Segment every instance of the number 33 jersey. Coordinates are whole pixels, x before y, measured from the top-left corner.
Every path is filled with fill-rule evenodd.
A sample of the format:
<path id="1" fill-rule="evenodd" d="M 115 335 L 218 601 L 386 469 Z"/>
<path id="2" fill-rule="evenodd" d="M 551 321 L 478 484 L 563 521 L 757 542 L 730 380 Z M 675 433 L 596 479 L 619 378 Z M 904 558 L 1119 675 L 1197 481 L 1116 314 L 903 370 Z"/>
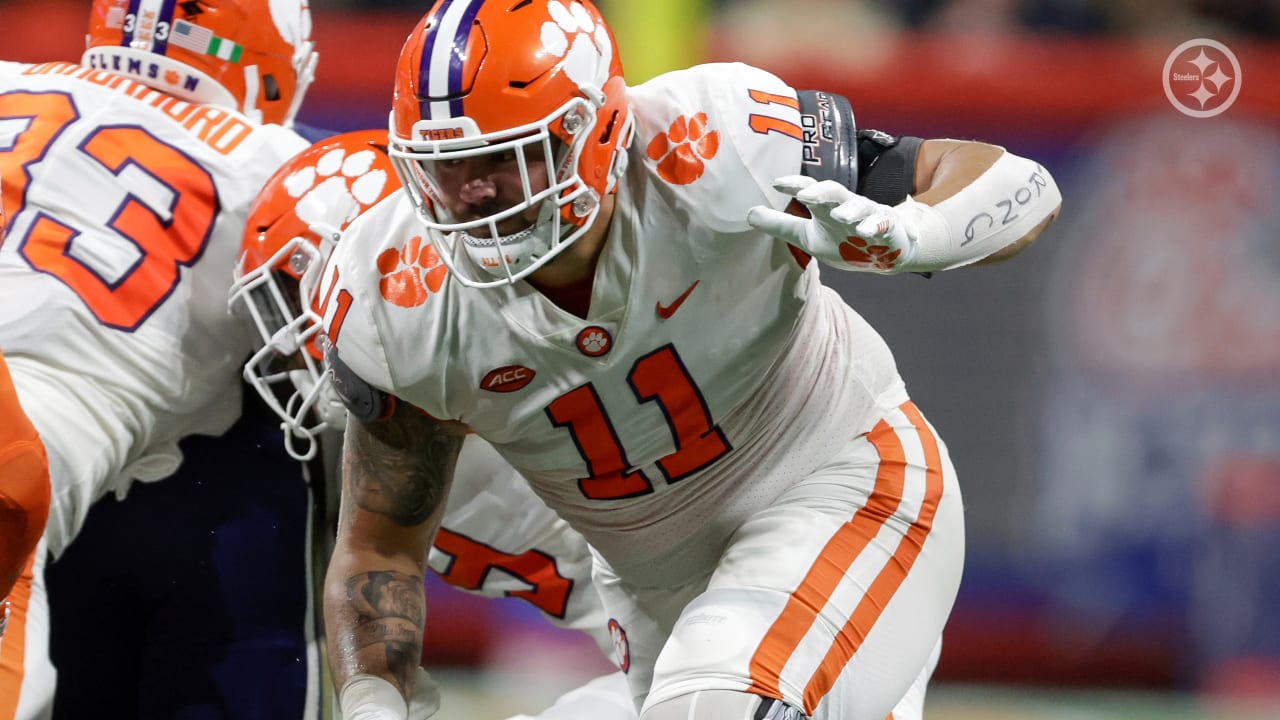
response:
<path id="1" fill-rule="evenodd" d="M 890 353 L 875 331 L 818 281 L 818 267 L 800 252 L 746 225 L 747 210 L 754 205 L 786 206 L 786 198 L 770 188 L 775 177 L 800 173 L 802 132 L 795 91 L 770 74 L 744 65 L 725 63 L 668 74 L 628 90 L 637 128 L 608 236 L 596 269 L 589 312 L 584 319 L 563 311 L 524 282 L 492 288 L 467 288 L 450 276 L 428 236 L 406 201 L 394 195 L 355 221 L 331 258 L 323 288 L 326 329 L 342 361 L 363 379 L 438 418 L 461 421 L 494 445 L 550 506 L 582 533 L 619 575 L 641 585 L 675 583 L 709 571 L 735 527 L 907 398 Z M 459 250 L 453 259 L 460 272 L 480 273 Z"/>
<path id="2" fill-rule="evenodd" d="M 0 63 L 0 168 L 9 231 L 0 248 L 0 347 L 10 364 L 23 404 L 50 451 L 58 506 L 49 524 L 50 549 L 57 552 L 74 534 L 90 504 L 110 489 L 123 490 L 131 479 L 157 480 L 173 472 L 180 460 L 175 442 L 187 433 L 222 433 L 238 415 L 238 371 L 249 346 L 241 324 L 227 314 L 225 296 L 249 204 L 272 171 L 307 143 L 289 129 L 255 124 L 233 111 L 189 104 L 115 75 L 65 63 L 38 65 Z"/>

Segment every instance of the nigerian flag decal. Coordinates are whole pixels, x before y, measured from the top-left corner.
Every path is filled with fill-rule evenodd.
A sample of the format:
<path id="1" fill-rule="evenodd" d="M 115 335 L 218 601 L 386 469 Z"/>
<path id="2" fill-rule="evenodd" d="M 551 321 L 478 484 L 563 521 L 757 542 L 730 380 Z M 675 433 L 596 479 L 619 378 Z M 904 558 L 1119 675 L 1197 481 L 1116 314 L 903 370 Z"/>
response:
<path id="1" fill-rule="evenodd" d="M 215 36 L 209 29 L 198 26 L 186 21 L 176 20 L 173 25 L 169 43 L 194 52 L 211 55 L 233 63 L 239 63 L 243 52 L 243 47 L 229 40 Z"/>

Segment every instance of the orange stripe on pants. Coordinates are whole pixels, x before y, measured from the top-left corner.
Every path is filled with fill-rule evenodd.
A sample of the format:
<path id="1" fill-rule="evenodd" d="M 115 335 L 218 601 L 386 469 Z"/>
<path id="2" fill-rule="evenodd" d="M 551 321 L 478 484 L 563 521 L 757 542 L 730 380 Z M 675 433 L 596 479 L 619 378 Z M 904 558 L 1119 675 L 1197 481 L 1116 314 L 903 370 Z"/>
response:
<path id="1" fill-rule="evenodd" d="M 841 631 L 805 690 L 805 712 L 810 715 L 824 696 L 829 692 L 844 668 L 870 631 L 910 571 L 931 528 L 943 491 L 942 465 L 940 452 L 936 438 L 922 416 L 912 403 L 906 403 L 900 408 L 915 427 L 924 450 L 926 470 L 926 491 L 918 517 L 902 538 L 893 556 L 873 582 Z"/>
<path id="2" fill-rule="evenodd" d="M 891 426 L 882 419 L 867 436 L 880 455 L 880 463 L 872 494 L 865 505 L 832 536 L 799 586 L 791 595 L 784 609 L 765 635 L 749 664 L 753 684 L 749 692 L 783 700 L 779 686 L 780 674 L 849 568 L 887 519 L 895 513 L 901 501 L 904 487 L 906 464 L 902 446 Z"/>
<path id="3" fill-rule="evenodd" d="M 0 720 L 11 720 L 15 717 L 24 671 L 26 636 L 33 578 L 34 553 L 32 554 L 19 580 L 10 594 L 12 610 L 7 631 L 0 641 Z"/>

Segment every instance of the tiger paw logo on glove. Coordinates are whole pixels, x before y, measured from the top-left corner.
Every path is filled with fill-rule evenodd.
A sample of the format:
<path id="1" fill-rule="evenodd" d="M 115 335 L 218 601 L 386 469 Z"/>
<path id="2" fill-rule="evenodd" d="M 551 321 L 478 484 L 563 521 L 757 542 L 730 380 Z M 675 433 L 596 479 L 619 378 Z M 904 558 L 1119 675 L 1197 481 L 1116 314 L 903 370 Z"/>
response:
<path id="1" fill-rule="evenodd" d="M 888 244 L 873 244 L 866 239 L 858 236 L 850 236 L 839 246 L 839 253 L 844 260 L 851 265 L 862 267 L 878 271 L 885 272 L 895 269 L 898 260 L 902 253 L 902 249 L 894 247 Z M 878 235 L 884 235 L 891 229 L 888 222 L 880 222 L 878 226 Z"/>

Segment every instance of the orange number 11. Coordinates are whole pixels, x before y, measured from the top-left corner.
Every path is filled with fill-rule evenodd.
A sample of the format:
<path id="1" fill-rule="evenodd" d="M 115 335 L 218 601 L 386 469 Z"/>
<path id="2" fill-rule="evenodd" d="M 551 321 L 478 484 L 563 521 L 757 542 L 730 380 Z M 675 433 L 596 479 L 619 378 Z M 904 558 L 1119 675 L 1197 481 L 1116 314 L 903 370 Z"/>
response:
<path id="1" fill-rule="evenodd" d="M 732 449 L 720 428 L 712 422 L 709 409 L 672 344 L 668 344 L 638 359 L 627 377 L 638 402 L 657 402 L 664 413 L 677 449 L 655 463 L 670 485 L 709 466 Z M 605 412 L 595 387 L 590 382 L 557 398 L 545 409 L 554 426 L 568 428 L 588 467 L 589 477 L 578 480 L 584 497 L 594 499 L 618 499 L 643 495 L 653 491 L 653 484 L 641 470 L 627 470 L 630 464 L 611 421 Z"/>
<path id="2" fill-rule="evenodd" d="M 753 114 L 749 115 L 749 125 L 754 132 L 764 134 L 775 132 L 789 136 L 797 140 L 803 140 L 803 134 L 800 126 L 793 122 L 768 115 Z M 749 90 L 749 96 L 753 101 L 765 105 L 780 105 L 794 109 L 799 110 L 799 101 L 794 97 L 766 92 L 758 90 Z"/>

